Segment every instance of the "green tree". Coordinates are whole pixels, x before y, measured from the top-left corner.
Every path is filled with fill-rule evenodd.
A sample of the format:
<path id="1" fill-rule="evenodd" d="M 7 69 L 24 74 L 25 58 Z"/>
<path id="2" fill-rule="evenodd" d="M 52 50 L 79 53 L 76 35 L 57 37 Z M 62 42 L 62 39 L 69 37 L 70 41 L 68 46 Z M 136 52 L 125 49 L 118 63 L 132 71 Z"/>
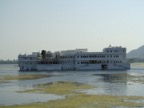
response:
<path id="1" fill-rule="evenodd" d="M 42 59 L 44 59 L 46 58 L 46 50 L 43 50 L 41 51 Z"/>

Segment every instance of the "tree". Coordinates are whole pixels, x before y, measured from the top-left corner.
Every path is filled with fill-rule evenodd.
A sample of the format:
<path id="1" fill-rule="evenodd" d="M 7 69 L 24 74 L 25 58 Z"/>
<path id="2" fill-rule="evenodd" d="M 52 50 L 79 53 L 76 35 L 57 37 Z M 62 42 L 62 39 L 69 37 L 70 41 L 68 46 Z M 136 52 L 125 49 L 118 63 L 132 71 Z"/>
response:
<path id="1" fill-rule="evenodd" d="M 46 58 L 46 50 L 43 50 L 41 51 L 42 59 L 44 59 Z"/>

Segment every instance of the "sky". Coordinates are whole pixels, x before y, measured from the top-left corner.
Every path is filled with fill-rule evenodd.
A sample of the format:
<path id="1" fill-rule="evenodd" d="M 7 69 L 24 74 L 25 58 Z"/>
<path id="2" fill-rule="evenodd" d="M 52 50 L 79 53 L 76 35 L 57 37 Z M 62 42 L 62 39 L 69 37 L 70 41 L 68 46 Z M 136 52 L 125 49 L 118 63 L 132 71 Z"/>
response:
<path id="1" fill-rule="evenodd" d="M 0 0 L 0 60 L 3 59 L 5 60 L 10 59 L 17 59 L 18 54 L 29 54 L 33 52 L 37 52 L 43 50 L 52 51 L 52 52 L 56 51 L 80 48 L 86 48 L 90 51 L 102 51 L 102 49 L 110 45 L 115 46 L 121 46 L 126 47 L 128 52 L 141 46 L 144 45 L 144 0 Z"/>

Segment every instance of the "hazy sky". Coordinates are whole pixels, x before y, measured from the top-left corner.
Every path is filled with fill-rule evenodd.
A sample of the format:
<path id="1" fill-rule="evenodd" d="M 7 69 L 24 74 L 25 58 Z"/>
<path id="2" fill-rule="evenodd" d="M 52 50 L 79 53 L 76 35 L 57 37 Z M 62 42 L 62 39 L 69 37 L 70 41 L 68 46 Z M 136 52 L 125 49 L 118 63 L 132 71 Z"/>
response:
<path id="1" fill-rule="evenodd" d="M 144 44 L 144 0 L 0 0 L 0 59 L 16 59 L 19 54 L 30 53 L 34 51 L 41 51 L 42 49 L 54 51 L 61 50 L 80 48 L 87 48 L 91 51 L 101 51 L 105 47 L 109 46 L 110 44 L 113 46 L 122 46 L 127 47 L 127 51 L 137 48 Z"/>

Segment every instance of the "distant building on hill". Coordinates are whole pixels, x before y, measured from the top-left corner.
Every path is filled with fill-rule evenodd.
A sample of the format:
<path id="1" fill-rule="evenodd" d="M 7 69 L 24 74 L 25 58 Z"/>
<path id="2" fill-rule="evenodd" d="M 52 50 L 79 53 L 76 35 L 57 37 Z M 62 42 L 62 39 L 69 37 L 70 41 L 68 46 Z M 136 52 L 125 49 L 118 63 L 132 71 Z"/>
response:
<path id="1" fill-rule="evenodd" d="M 0 60 L 0 64 L 17 64 L 19 62 L 16 60 L 11 60 L 7 59 L 9 60 Z"/>

